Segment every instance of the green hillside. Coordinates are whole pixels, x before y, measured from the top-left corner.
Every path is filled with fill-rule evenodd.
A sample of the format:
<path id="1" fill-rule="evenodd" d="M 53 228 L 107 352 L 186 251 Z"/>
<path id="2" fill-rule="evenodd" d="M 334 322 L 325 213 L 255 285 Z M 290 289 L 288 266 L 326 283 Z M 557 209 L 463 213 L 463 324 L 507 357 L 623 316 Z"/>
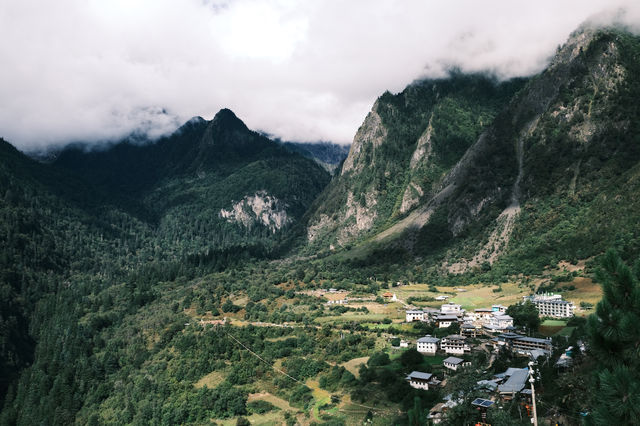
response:
<path id="1" fill-rule="evenodd" d="M 452 75 L 450 80 L 417 82 L 398 95 L 383 94 L 364 123 L 339 176 L 324 190 L 306 217 L 307 228 L 299 234 L 316 250 L 337 250 L 336 259 L 388 270 L 411 263 L 417 278 L 434 279 L 463 274 L 455 280 L 477 280 L 479 274 L 490 280 L 521 273 L 536 274 L 562 260 L 576 261 L 598 255 L 611 245 L 633 255 L 638 252 L 638 233 L 635 224 L 638 153 L 637 105 L 631 101 L 638 93 L 638 37 L 621 31 L 585 29 L 576 33 L 561 49 L 546 71 L 529 79 L 498 84 L 480 76 Z M 380 258 L 389 264 L 380 267 Z"/>

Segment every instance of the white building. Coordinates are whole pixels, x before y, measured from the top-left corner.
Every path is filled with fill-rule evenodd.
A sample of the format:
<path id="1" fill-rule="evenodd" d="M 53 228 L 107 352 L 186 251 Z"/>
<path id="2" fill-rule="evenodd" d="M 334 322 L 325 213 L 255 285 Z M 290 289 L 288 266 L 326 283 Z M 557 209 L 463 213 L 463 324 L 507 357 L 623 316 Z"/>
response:
<path id="1" fill-rule="evenodd" d="M 425 373 L 417 371 L 413 371 L 413 372 L 409 374 L 406 378 L 410 386 L 416 389 L 420 389 L 429 390 L 429 382 L 433 375 L 429 373 Z"/>
<path id="2" fill-rule="evenodd" d="M 458 323 L 458 317 L 454 315 L 440 315 L 436 317 L 436 322 L 439 328 L 444 328 L 448 327 L 454 323 Z"/>
<path id="3" fill-rule="evenodd" d="M 440 295 L 435 298 L 436 301 L 444 301 L 448 299 L 450 297 L 446 295 Z"/>
<path id="4" fill-rule="evenodd" d="M 524 301 L 529 300 L 535 305 L 541 317 L 566 318 L 571 318 L 574 314 L 575 306 L 570 302 L 563 300 L 561 295 L 549 294 L 538 294 L 531 296 L 523 296 Z"/>
<path id="5" fill-rule="evenodd" d="M 450 302 L 442 305 L 441 306 L 441 313 L 446 315 L 451 314 L 457 314 L 462 312 L 463 311 L 461 307 L 461 305 Z"/>
<path id="6" fill-rule="evenodd" d="M 420 321 L 424 321 L 425 317 L 425 315 L 424 311 L 420 310 L 407 310 L 406 313 L 406 322 Z"/>
<path id="7" fill-rule="evenodd" d="M 481 320 L 488 319 L 493 316 L 494 312 L 492 309 L 488 308 L 481 308 L 479 309 L 475 309 L 474 312 L 473 317 L 477 320 Z"/>
<path id="8" fill-rule="evenodd" d="M 451 356 L 443 360 L 443 364 L 445 368 L 455 371 L 456 371 L 460 368 L 470 365 L 470 362 L 465 362 L 463 359 L 456 357 Z"/>
<path id="9" fill-rule="evenodd" d="M 466 343 L 466 337 L 459 335 L 450 335 L 441 339 L 440 347 L 445 353 L 452 354 L 463 354 L 466 352 L 470 351 L 470 347 L 468 343 Z"/>
<path id="10" fill-rule="evenodd" d="M 424 354 L 428 354 L 432 355 L 435 354 L 438 348 L 438 343 L 440 339 L 428 335 L 418 339 L 417 342 L 417 351 Z"/>
<path id="11" fill-rule="evenodd" d="M 513 319 L 511 316 L 504 314 L 496 313 L 490 317 L 484 322 L 483 327 L 488 330 L 492 332 L 503 332 L 513 328 Z"/>

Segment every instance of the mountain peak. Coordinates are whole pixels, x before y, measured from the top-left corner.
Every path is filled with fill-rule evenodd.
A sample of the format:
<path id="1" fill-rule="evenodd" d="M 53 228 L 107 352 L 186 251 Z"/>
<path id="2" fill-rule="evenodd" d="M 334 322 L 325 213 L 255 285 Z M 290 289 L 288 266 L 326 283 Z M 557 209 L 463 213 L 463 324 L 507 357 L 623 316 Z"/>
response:
<path id="1" fill-rule="evenodd" d="M 226 130 L 239 130 L 248 131 L 248 129 L 242 120 L 240 120 L 231 109 L 223 108 L 215 115 L 212 121 L 212 125 L 215 127 L 223 128 Z"/>

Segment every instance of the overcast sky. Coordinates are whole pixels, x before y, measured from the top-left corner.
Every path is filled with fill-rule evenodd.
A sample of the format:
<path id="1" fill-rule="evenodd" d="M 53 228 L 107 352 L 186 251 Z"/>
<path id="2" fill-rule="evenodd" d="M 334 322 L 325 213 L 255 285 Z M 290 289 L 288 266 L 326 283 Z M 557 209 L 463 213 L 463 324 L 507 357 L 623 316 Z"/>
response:
<path id="1" fill-rule="evenodd" d="M 349 143 L 376 98 L 386 90 L 398 92 L 417 78 L 441 76 L 450 65 L 468 71 L 489 70 L 504 78 L 541 71 L 555 50 L 579 24 L 595 14 L 608 21 L 621 6 L 628 11 L 619 19 L 631 25 L 640 22 L 639 2 L 616 0 L 537 1 L 313 0 L 295 1 L 281 0 L 1 0 L 0 5 L 0 134 L 19 148 L 29 150 L 76 141 L 97 142 L 119 138 L 140 129 L 154 137 L 171 131 L 194 115 L 210 119 L 220 108 L 229 107 L 251 128 L 288 140 Z"/>

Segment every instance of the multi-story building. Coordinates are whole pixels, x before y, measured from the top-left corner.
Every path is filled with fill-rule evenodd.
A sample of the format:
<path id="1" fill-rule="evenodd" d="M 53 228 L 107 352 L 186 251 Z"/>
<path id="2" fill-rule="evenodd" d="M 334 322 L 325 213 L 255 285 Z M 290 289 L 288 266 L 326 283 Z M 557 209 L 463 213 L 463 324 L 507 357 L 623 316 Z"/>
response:
<path id="1" fill-rule="evenodd" d="M 406 316 L 406 322 L 420 321 L 424 321 L 425 317 L 425 315 L 424 311 L 420 310 L 408 310 L 405 312 Z"/>
<path id="2" fill-rule="evenodd" d="M 462 312 L 463 312 L 461 305 L 450 302 L 442 305 L 441 306 L 440 312 L 445 315 L 452 314 L 458 314 Z"/>
<path id="3" fill-rule="evenodd" d="M 420 389 L 429 390 L 429 382 L 432 377 L 432 373 L 427 373 L 416 371 L 411 372 L 406 378 L 410 386 L 416 389 Z"/>
<path id="4" fill-rule="evenodd" d="M 424 354 L 434 355 L 438 348 L 438 343 L 440 339 L 427 335 L 427 336 L 417 339 L 417 351 Z"/>
<path id="5" fill-rule="evenodd" d="M 467 366 L 471 364 L 470 362 L 465 362 L 463 359 L 456 357 L 451 356 L 443 360 L 443 364 L 445 368 L 455 371 L 456 371 L 460 368 Z"/>
<path id="6" fill-rule="evenodd" d="M 552 342 L 550 338 L 537 338 L 524 336 L 513 340 L 511 344 L 513 351 L 523 355 L 530 355 L 532 350 L 541 350 L 548 354 L 552 352 L 553 347 Z"/>
<path id="7" fill-rule="evenodd" d="M 467 323 L 460 325 L 460 331 L 462 335 L 469 337 L 475 337 L 478 335 L 479 331 L 476 327 L 475 325 Z"/>
<path id="8" fill-rule="evenodd" d="M 561 295 L 551 294 L 544 293 L 546 294 L 538 294 L 531 296 L 523 296 L 524 301 L 529 300 L 535 305 L 541 317 L 566 318 L 571 318 L 574 314 L 575 306 L 571 302 L 563 300 Z"/>
<path id="9" fill-rule="evenodd" d="M 473 316 L 475 320 L 483 320 L 488 319 L 493 316 L 494 311 L 492 309 L 488 308 L 478 308 L 480 309 L 475 309 L 474 312 Z"/>
<path id="10" fill-rule="evenodd" d="M 492 305 L 492 311 L 495 312 L 506 313 L 507 307 L 504 306 L 499 304 L 495 304 L 497 305 Z"/>
<path id="11" fill-rule="evenodd" d="M 470 347 L 466 340 L 466 336 L 456 335 L 451 335 L 442 338 L 440 343 L 440 347 L 445 353 L 452 354 L 464 354 L 466 350 L 466 352 L 470 351 Z"/>
<path id="12" fill-rule="evenodd" d="M 491 332 L 503 332 L 510 329 L 513 329 L 513 319 L 511 316 L 504 314 L 497 313 L 484 320 L 483 327 Z"/>
<path id="13" fill-rule="evenodd" d="M 444 328 L 448 327 L 453 324 L 458 322 L 458 317 L 454 315 L 438 315 L 435 320 L 439 328 Z"/>
<path id="14" fill-rule="evenodd" d="M 546 355 L 551 354 L 553 348 L 551 339 L 548 338 L 544 339 L 525 336 L 515 333 L 503 333 L 492 339 L 493 344 L 496 349 L 503 346 L 512 351 L 513 352 L 523 355 L 531 355 L 533 351 L 541 351 Z"/>

